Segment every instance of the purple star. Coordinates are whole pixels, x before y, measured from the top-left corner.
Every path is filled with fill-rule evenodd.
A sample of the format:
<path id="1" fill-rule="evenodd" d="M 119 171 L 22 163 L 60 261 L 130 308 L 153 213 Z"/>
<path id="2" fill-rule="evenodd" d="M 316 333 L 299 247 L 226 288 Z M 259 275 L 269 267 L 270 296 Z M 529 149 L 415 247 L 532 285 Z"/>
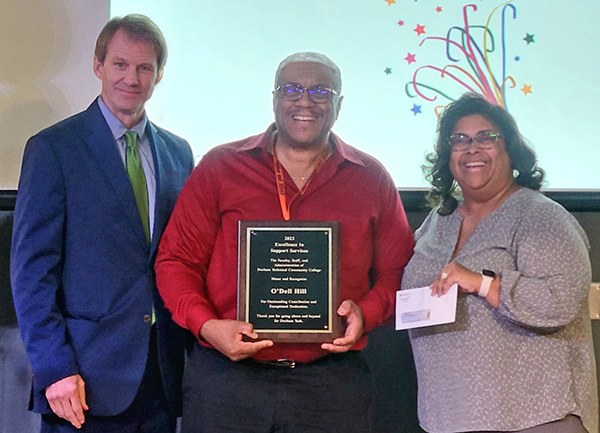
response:
<path id="1" fill-rule="evenodd" d="M 421 110 L 421 105 L 419 105 L 413 104 L 413 107 L 409 110 L 413 112 L 415 116 L 420 113 L 422 113 Z"/>

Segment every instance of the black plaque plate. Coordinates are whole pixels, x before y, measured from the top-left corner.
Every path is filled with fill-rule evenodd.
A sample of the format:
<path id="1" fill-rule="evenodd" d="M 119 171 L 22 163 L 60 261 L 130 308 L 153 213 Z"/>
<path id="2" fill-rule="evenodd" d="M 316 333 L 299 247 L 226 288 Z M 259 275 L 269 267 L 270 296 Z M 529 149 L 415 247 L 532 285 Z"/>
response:
<path id="1" fill-rule="evenodd" d="M 342 335 L 342 322 L 336 311 L 340 302 L 339 245 L 339 221 L 239 221 L 238 320 L 252 323 L 260 339 L 268 339 L 277 342 L 330 342 Z"/>

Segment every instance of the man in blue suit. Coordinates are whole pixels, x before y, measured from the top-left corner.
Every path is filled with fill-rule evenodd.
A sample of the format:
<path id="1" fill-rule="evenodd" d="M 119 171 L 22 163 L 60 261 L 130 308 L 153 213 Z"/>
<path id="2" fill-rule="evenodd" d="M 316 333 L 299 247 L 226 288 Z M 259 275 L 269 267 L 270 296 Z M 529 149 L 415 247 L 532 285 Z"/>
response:
<path id="1" fill-rule="evenodd" d="M 91 432 L 173 432 L 180 409 L 180 391 L 185 333 L 173 323 L 156 289 L 153 264 L 159 239 L 166 225 L 178 193 L 193 167 L 193 155 L 186 141 L 147 121 L 144 106 L 163 74 L 168 49 L 162 33 L 150 19 L 140 14 L 111 19 L 98 36 L 94 60 L 94 73 L 103 81 L 101 94 L 88 109 L 42 131 L 28 141 L 24 155 L 14 220 L 11 272 L 14 299 L 22 336 L 34 375 L 31 405 L 34 411 L 42 413 L 42 432 L 86 431 Z"/>

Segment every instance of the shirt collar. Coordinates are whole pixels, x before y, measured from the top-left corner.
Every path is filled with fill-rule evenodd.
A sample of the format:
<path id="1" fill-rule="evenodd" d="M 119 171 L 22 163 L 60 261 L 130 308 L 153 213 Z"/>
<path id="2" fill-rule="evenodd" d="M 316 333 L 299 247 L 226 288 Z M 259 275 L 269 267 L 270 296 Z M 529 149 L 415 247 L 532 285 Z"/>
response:
<path id="1" fill-rule="evenodd" d="M 342 141 L 338 136 L 331 132 L 330 135 L 330 141 L 333 147 L 333 155 L 339 154 L 342 159 L 347 160 L 353 163 L 361 166 L 365 165 L 364 161 L 356 150 Z M 249 152 L 255 149 L 260 149 L 269 153 L 271 142 L 271 138 L 273 134 L 277 129 L 275 123 L 272 123 L 264 133 L 251 138 L 247 143 L 240 147 L 237 151 L 240 152 Z"/>
<path id="2" fill-rule="evenodd" d="M 140 142 L 145 138 L 145 131 L 147 123 L 147 117 L 145 111 L 139 123 L 128 130 L 122 123 L 110 110 L 100 95 L 98 98 L 98 103 L 100 110 L 108 125 L 115 140 L 121 138 L 126 131 L 130 130 L 135 131 L 138 135 Z"/>

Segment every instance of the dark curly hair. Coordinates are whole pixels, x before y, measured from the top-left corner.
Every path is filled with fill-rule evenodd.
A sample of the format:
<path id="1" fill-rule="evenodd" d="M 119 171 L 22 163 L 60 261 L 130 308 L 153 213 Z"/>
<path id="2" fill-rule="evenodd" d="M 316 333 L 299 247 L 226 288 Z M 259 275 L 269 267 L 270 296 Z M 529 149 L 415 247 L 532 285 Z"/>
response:
<path id="1" fill-rule="evenodd" d="M 452 151 L 449 142 L 449 138 L 456 124 L 461 118 L 471 115 L 479 114 L 498 127 L 503 138 L 513 171 L 516 175 L 514 182 L 519 185 L 533 189 L 538 191 L 542 185 L 544 177 L 544 171 L 537 166 L 537 159 L 535 153 L 526 143 L 520 133 L 513 117 L 503 108 L 489 102 L 479 94 L 467 93 L 445 107 L 439 118 L 435 151 L 426 156 L 427 163 L 422 166 L 426 179 L 431 183 L 432 187 L 426 198 L 433 207 L 439 205 L 438 214 L 447 215 L 453 212 L 458 205 L 456 196 L 458 187 L 452 175 L 449 165 L 450 156 Z"/>

